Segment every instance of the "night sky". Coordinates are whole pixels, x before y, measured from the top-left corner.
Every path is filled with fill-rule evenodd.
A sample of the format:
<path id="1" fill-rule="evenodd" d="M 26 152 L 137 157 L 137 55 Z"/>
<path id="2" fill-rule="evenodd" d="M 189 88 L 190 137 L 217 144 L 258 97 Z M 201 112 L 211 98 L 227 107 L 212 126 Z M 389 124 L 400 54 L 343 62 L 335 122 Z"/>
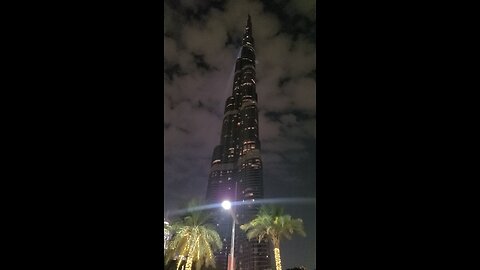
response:
<path id="1" fill-rule="evenodd" d="M 164 135 L 164 187 L 165 213 L 181 208 L 191 197 L 205 198 L 211 158 L 213 149 L 220 141 L 220 132 L 225 101 L 232 91 L 233 72 L 248 14 L 251 15 L 257 62 L 256 70 L 257 74 L 256 86 L 259 112 L 259 132 L 262 148 L 265 198 L 297 197 L 316 198 L 316 76 L 316 20 L 315 1 L 232 1 L 165 1 L 164 6 Z M 284 269 L 302 265 L 310 269 L 316 267 L 316 227 L 315 204 L 283 204 L 287 213 L 304 220 L 307 237 L 296 236 L 291 240 L 284 240 L 281 244 L 282 265 Z"/>

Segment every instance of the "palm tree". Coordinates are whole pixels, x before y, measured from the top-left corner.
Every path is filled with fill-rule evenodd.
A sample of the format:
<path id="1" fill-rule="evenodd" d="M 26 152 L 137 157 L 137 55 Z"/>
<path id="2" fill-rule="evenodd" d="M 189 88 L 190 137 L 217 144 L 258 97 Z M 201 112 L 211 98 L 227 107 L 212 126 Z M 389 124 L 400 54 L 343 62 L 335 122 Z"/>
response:
<path id="1" fill-rule="evenodd" d="M 203 265 L 215 267 L 215 262 L 213 252 L 222 248 L 222 243 L 219 235 L 211 224 L 208 224 L 209 216 L 205 211 L 190 211 L 187 215 L 171 225 L 171 229 L 173 235 L 168 245 L 168 248 L 165 257 L 166 264 L 172 260 L 177 259 L 177 269 L 181 266 L 182 260 L 186 259 L 186 270 L 191 270 L 194 262 L 197 270 L 199 270 Z M 195 202 L 191 202 L 189 209 L 193 208 L 194 206 L 199 204 Z"/>
<path id="2" fill-rule="evenodd" d="M 292 235 L 295 233 L 306 236 L 303 225 L 302 219 L 292 219 L 290 215 L 283 215 L 283 209 L 276 207 L 270 208 L 263 206 L 259 211 L 256 217 L 248 223 L 240 226 L 241 229 L 246 232 L 248 240 L 258 237 L 259 243 L 265 238 L 270 240 L 272 242 L 274 249 L 274 253 L 276 265 L 276 270 L 281 270 L 280 247 L 280 240 L 283 238 L 291 239 Z"/>

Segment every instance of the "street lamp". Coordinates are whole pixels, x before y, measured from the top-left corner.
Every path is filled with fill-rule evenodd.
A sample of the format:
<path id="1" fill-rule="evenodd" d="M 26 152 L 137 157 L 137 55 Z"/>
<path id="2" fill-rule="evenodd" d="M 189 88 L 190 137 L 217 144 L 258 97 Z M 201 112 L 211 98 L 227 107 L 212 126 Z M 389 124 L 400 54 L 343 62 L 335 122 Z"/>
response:
<path id="1" fill-rule="evenodd" d="M 234 270 L 234 254 L 235 228 L 235 224 L 238 224 L 238 220 L 237 220 L 233 211 L 231 208 L 232 205 L 230 201 L 226 200 L 221 204 L 224 209 L 229 211 L 232 217 L 232 228 L 231 247 L 230 255 L 231 257 L 230 266 L 230 270 Z M 236 198 L 237 187 L 237 183 L 235 183 L 235 195 L 234 195 Z"/>
<path id="2" fill-rule="evenodd" d="M 222 207 L 227 210 L 231 209 L 231 202 L 227 200 L 222 202 Z"/>

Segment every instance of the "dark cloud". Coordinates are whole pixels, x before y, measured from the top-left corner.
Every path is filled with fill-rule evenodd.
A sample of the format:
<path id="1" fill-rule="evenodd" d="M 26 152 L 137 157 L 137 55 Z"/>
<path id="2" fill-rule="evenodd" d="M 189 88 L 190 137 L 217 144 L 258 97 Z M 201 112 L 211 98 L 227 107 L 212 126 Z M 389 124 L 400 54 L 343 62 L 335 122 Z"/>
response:
<path id="1" fill-rule="evenodd" d="M 315 1 L 201 1 L 165 1 L 164 56 L 164 111 L 165 153 L 164 179 L 165 211 L 171 211 L 179 207 L 192 197 L 205 197 L 211 156 L 214 146 L 219 143 L 225 100 L 231 94 L 234 66 L 248 13 L 252 16 L 253 32 L 256 45 L 257 69 L 257 91 L 259 103 L 259 132 L 263 150 L 265 197 L 315 197 L 315 187 L 316 91 Z M 304 264 L 309 270 L 315 267 L 315 206 L 286 205 L 287 211 L 294 216 L 304 219 L 308 237 L 285 241 L 282 245 L 284 269 Z M 300 250 L 314 250 L 303 255 Z"/>

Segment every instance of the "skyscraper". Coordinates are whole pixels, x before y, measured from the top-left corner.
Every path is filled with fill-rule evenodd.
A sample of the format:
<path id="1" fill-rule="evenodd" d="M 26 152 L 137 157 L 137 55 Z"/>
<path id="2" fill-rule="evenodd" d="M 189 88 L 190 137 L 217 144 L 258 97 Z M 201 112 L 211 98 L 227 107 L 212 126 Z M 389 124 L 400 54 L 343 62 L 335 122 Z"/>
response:
<path id="1" fill-rule="evenodd" d="M 256 86 L 254 40 L 252 34 L 252 26 L 249 14 L 242 42 L 241 54 L 236 61 L 232 95 L 226 101 L 220 140 L 220 144 L 214 148 L 211 165 L 206 198 L 209 203 L 220 203 L 224 200 L 236 201 L 241 203 L 232 208 L 240 224 L 248 223 L 257 213 L 259 206 L 252 203 L 257 199 L 263 198 L 263 184 L 262 161 L 260 148 Z M 244 232 L 236 224 L 235 235 L 235 269 L 242 270 L 249 270 L 270 269 L 270 260 L 267 247 L 267 242 L 260 243 L 256 240 L 248 241 Z M 230 251 L 230 245 L 232 218 L 225 211 L 219 210 L 215 212 L 215 222 L 223 243 L 223 249 L 216 254 L 217 269 L 226 269 L 228 255 Z"/>

